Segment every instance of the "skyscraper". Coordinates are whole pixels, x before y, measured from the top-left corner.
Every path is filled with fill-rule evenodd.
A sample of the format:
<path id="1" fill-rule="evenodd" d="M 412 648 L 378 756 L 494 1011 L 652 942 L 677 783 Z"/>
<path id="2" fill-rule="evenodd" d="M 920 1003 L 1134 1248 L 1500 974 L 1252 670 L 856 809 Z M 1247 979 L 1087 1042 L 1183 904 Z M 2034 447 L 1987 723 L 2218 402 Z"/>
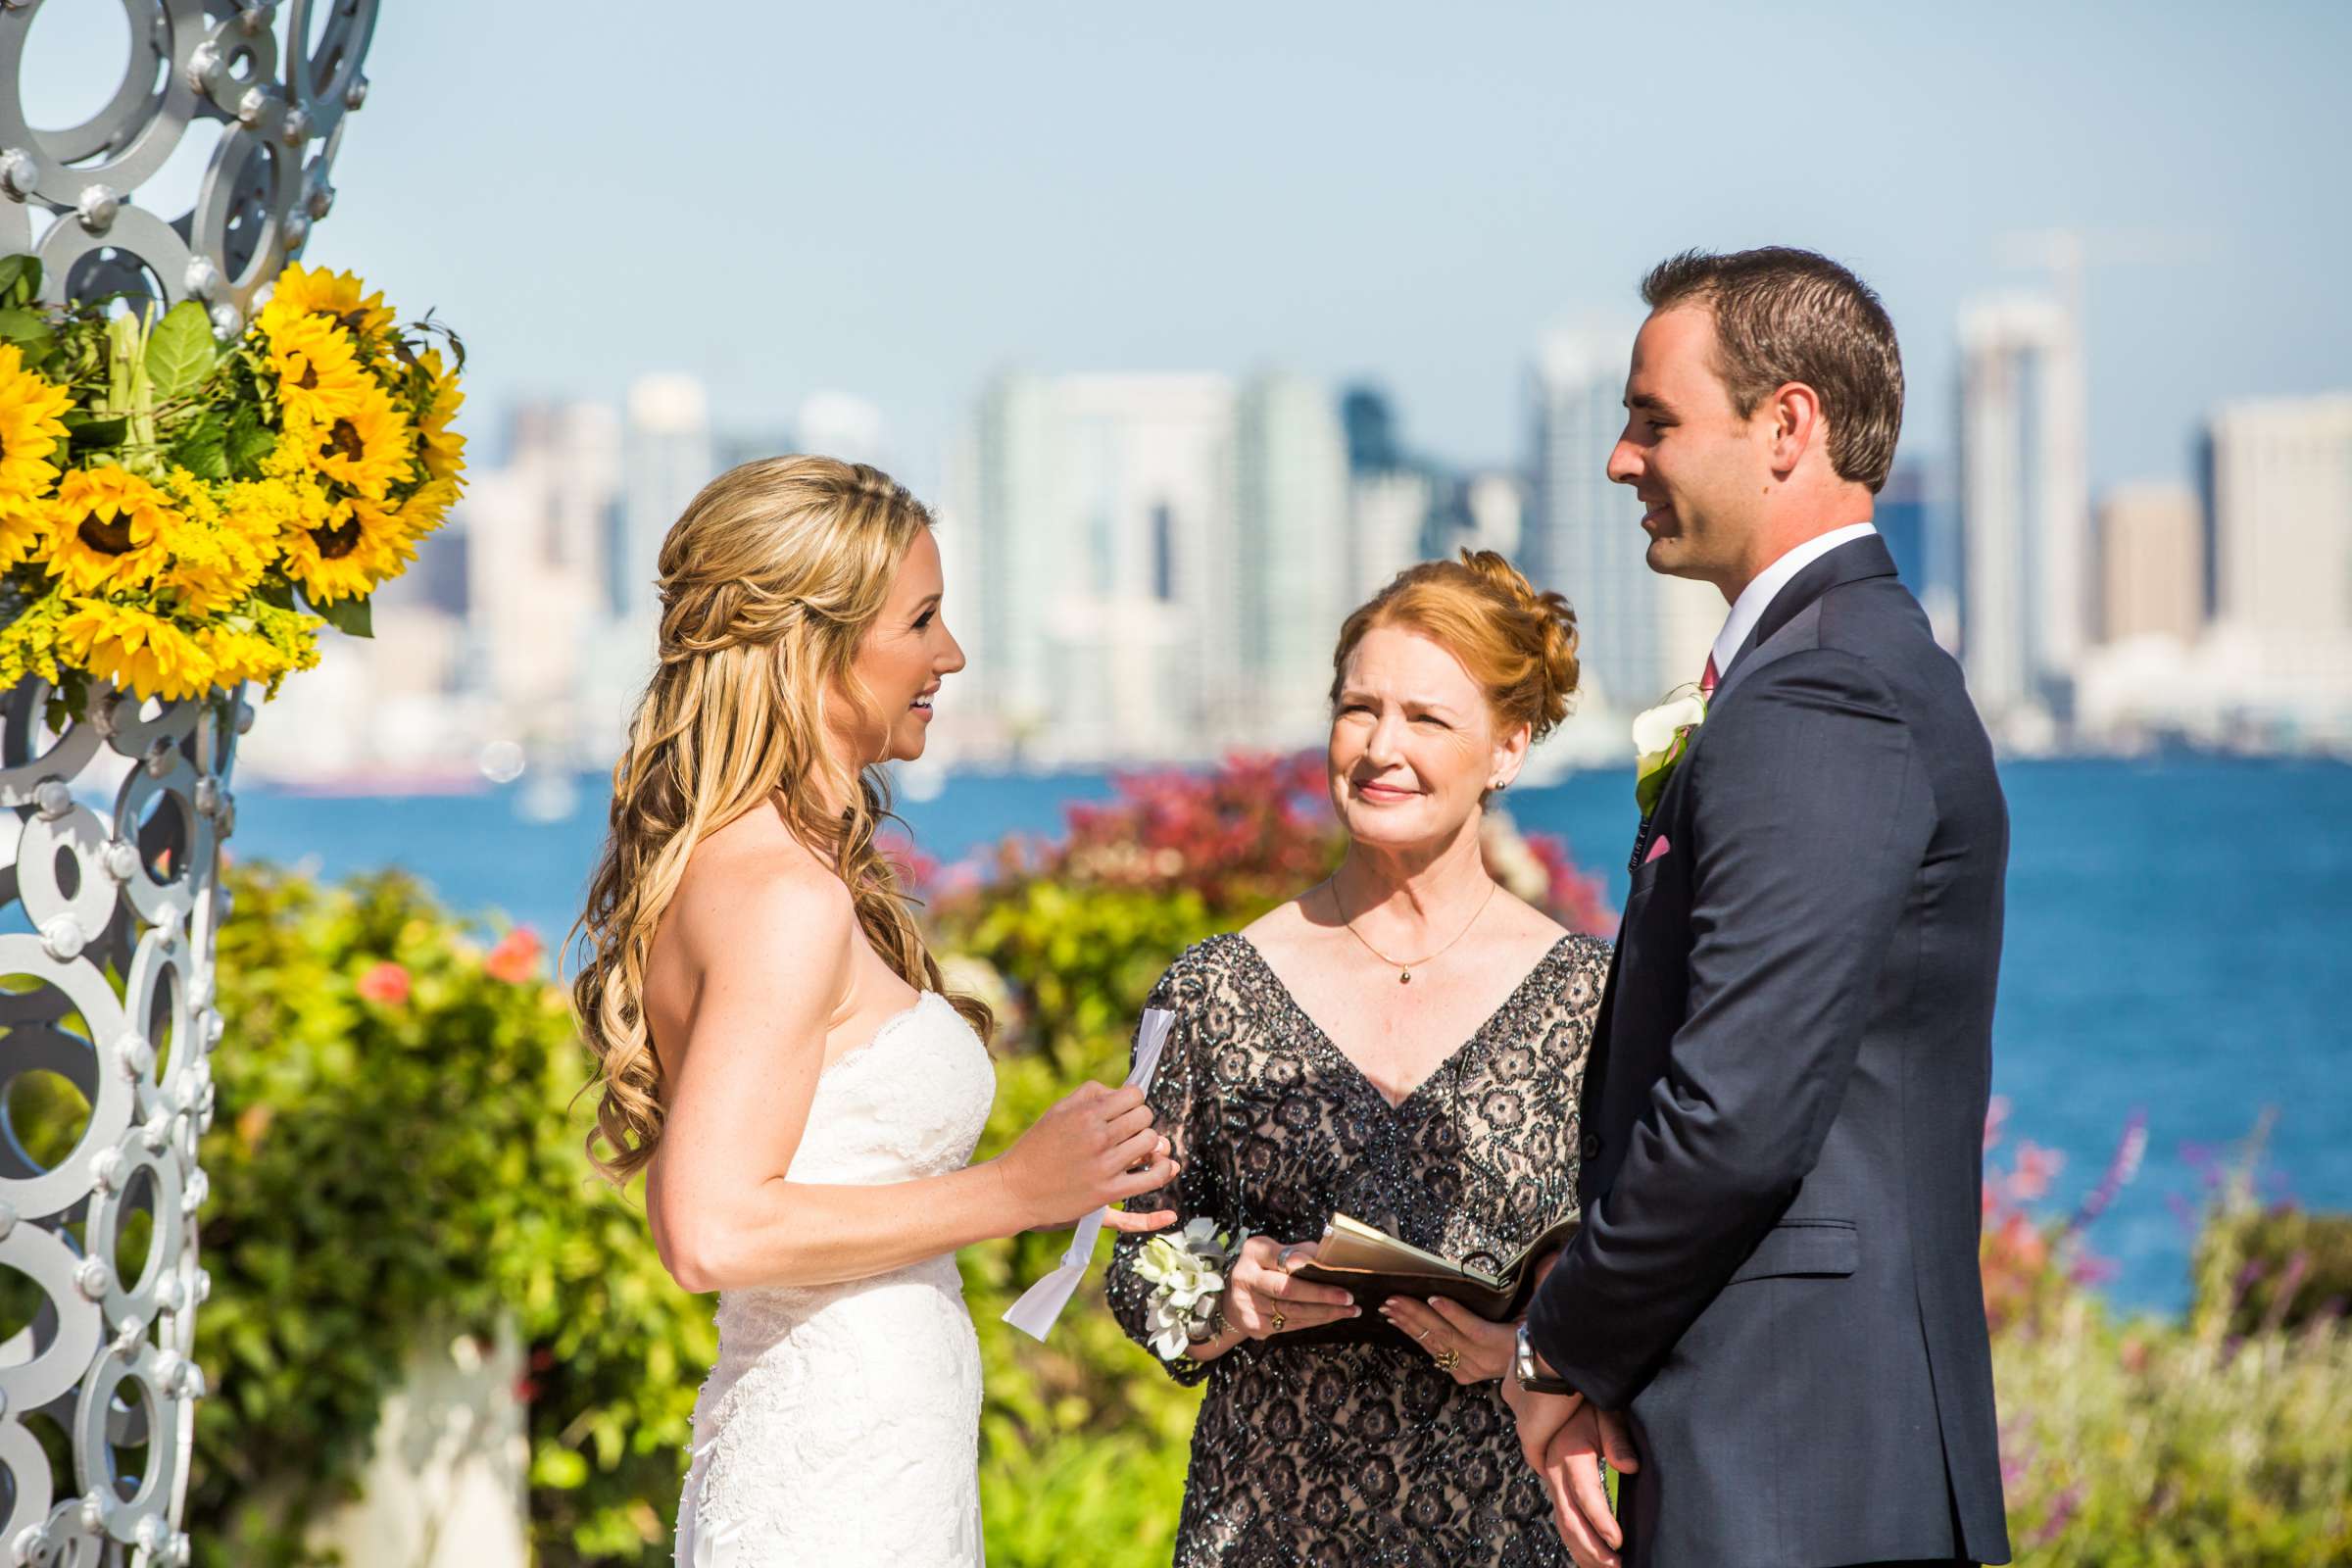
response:
<path id="1" fill-rule="evenodd" d="M 1535 452 L 1533 505 L 1523 524 L 1519 563 L 1533 582 L 1565 595 L 1577 612 L 1582 639 L 1582 680 L 1587 701 L 1625 710 L 1644 708 L 1676 686 L 1697 680 L 1726 610 L 1719 593 L 1708 585 L 1651 572 L 1635 492 L 1608 479 L 1607 463 L 1626 421 L 1621 398 L 1634 331 L 1632 327 L 1554 334 L 1543 342 L 1531 383 Z"/>
<path id="2" fill-rule="evenodd" d="M 2203 525 L 2197 498 L 2187 487 L 2177 483 L 2145 483 L 2116 488 L 2102 498 L 2098 511 L 2100 642 L 2110 644 L 2147 636 L 2161 636 L 2184 645 L 2195 641 L 2203 624 L 2205 604 Z"/>
<path id="3" fill-rule="evenodd" d="M 970 689 L 1007 741 L 1053 759 L 1096 760 L 1202 755 L 1247 729 L 1235 514 L 1236 398 L 1230 381 L 1210 374 L 1080 375 L 1053 378 L 1016 374 L 998 378 L 982 396 L 966 482 L 975 559 L 957 569 L 979 585 Z"/>
<path id="4" fill-rule="evenodd" d="M 2215 620 L 2259 650 L 2266 673 L 2339 690 L 2352 683 L 2352 393 L 2331 396 L 2248 402 L 2223 408 L 2212 419 L 2209 438 L 2212 507 Z"/>
<path id="5" fill-rule="evenodd" d="M 867 399 L 842 391 L 820 390 L 801 400 L 795 418 L 793 451 L 836 458 L 845 462 L 886 466 L 884 460 L 884 421 L 881 410 Z"/>
<path id="6" fill-rule="evenodd" d="M 516 412 L 507 464 L 476 475 L 464 505 L 471 627 L 480 644 L 481 684 L 514 728 L 511 738 L 568 755 L 576 746 L 601 755 L 617 739 L 624 703 L 617 688 L 642 675 L 642 660 L 633 659 L 599 687 L 596 671 L 618 653 L 610 634 L 609 522 L 619 484 L 620 430 L 612 411 L 599 404 L 529 405 Z"/>
<path id="7" fill-rule="evenodd" d="M 1367 601 L 1403 569 L 1424 559 L 1423 543 L 1434 500 L 1431 477 L 1416 467 L 1402 466 L 1382 470 L 1358 472 L 1349 479 L 1345 565 L 1349 606 Z"/>
<path id="8" fill-rule="evenodd" d="M 1961 317 L 1960 488 L 1962 551 L 1962 655 L 1971 694 L 1990 724 L 2022 734 L 2043 718 L 2068 716 L 2072 676 L 2092 627 L 2083 368 L 2077 326 L 2068 311 L 2040 297 L 2011 297 L 1976 303 Z"/>
<path id="9" fill-rule="evenodd" d="M 1386 389 L 1365 382 L 1348 386 L 1342 395 L 1341 416 L 1345 429 L 1348 471 L 1353 475 L 1388 473 L 1404 466 L 1404 453 L 1397 433 L 1396 414 Z"/>
<path id="10" fill-rule="evenodd" d="M 1948 650 L 1958 650 L 1960 626 L 1960 583 L 1959 545 L 1944 466 L 1899 458 L 1874 505 L 1874 523 L 1887 545 L 1901 578 L 1927 612 L 1938 642 Z"/>
<path id="11" fill-rule="evenodd" d="M 1238 404 L 1235 470 L 1241 671 L 1248 713 L 1239 727 L 1250 744 L 1282 750 L 1314 744 L 1328 714 L 1331 653 L 1343 616 L 1353 605 L 1346 572 L 1349 450 L 1327 388 L 1299 376 L 1269 372 L 1245 384 Z"/>
<path id="12" fill-rule="evenodd" d="M 658 612 L 654 595 L 660 544 L 693 496 L 715 474 L 716 466 L 705 390 L 698 380 L 683 374 L 652 374 L 638 378 L 628 390 L 625 437 L 625 489 L 615 564 L 615 610 L 619 616 L 650 628 Z"/>

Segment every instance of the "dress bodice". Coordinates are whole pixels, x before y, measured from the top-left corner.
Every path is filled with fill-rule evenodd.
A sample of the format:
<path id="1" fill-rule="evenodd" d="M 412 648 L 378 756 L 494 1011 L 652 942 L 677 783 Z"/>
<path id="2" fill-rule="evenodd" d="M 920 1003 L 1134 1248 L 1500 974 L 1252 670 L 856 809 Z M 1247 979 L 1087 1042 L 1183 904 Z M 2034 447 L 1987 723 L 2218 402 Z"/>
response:
<path id="1" fill-rule="evenodd" d="M 984 1129 L 995 1090 L 994 1070 L 985 1046 L 943 995 L 924 991 L 913 1004 L 887 1019 L 867 1042 L 853 1049 L 822 1071 L 810 1103 L 802 1139 L 786 1174 L 789 1181 L 830 1185 L 876 1185 L 947 1174 L 966 1164 Z M 754 1353 L 789 1320 L 804 1316 L 814 1304 L 874 1285 L 871 1279 L 821 1287 L 756 1287 L 725 1292 L 718 1305 L 722 1367 L 736 1351 Z M 912 1270 L 955 1280 L 952 1254 L 913 1265 Z"/>
<path id="2" fill-rule="evenodd" d="M 887 1019 L 866 1043 L 853 1049 L 825 1069 L 818 1081 L 802 1141 L 787 1174 L 796 1182 L 864 1185 L 943 1174 L 965 1165 L 983 1130 L 994 1092 L 994 1073 L 986 1049 L 947 999 L 937 992 L 923 992 L 913 1004 Z"/>

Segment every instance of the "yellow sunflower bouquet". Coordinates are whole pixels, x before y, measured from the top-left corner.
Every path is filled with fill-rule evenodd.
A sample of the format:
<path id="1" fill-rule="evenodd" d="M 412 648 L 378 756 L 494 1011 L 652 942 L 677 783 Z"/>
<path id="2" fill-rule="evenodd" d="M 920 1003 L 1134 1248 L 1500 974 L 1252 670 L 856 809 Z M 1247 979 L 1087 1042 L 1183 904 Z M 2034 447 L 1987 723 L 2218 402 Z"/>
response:
<path id="1" fill-rule="evenodd" d="M 289 266 L 241 338 L 221 345 L 202 305 L 186 301 L 156 317 L 94 301 L 64 309 L 38 306 L 39 262 L 23 255 L 0 259 L 0 689 L 37 675 L 78 715 L 96 679 L 144 698 L 174 700 L 256 681 L 273 696 L 287 673 L 315 665 L 322 627 L 369 636 L 371 593 L 414 560 L 416 541 L 440 526 L 464 487 L 464 439 L 454 428 L 464 346 L 431 319 L 405 326 L 355 275 Z"/>

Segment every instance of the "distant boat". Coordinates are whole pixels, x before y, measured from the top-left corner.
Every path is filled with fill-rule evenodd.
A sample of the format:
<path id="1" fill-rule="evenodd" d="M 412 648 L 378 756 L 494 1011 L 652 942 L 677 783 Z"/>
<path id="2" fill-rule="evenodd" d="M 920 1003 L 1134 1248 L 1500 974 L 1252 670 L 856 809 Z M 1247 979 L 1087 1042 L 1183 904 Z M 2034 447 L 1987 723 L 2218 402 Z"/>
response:
<path id="1" fill-rule="evenodd" d="M 895 763 L 890 771 L 894 789 L 900 798 L 920 803 L 938 799 L 945 789 L 951 777 L 950 768 L 944 760 L 927 757 Z"/>
<path id="2" fill-rule="evenodd" d="M 575 812 L 579 800 L 579 789 L 567 772 L 550 768 L 534 768 L 527 773 L 515 794 L 514 810 L 518 819 L 535 824 L 546 824 L 566 820 Z"/>
<path id="3" fill-rule="evenodd" d="M 255 780 L 278 795 L 300 798 L 452 797 L 479 796 L 490 788 L 477 769 L 461 765 L 444 768 L 392 768 L 363 769 L 331 774 L 285 776 Z"/>

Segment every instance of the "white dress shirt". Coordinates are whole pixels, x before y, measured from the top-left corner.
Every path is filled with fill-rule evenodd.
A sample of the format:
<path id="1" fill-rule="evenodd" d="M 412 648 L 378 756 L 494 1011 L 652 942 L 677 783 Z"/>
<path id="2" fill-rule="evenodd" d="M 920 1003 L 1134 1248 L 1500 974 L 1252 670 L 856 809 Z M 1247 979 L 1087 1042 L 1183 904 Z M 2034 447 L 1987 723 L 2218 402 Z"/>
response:
<path id="1" fill-rule="evenodd" d="M 1838 547 L 1876 534 L 1873 523 L 1863 522 L 1838 528 L 1794 546 L 1771 564 L 1744 588 L 1734 603 L 1727 619 L 1711 650 L 1718 677 L 1729 671 L 1732 660 L 1779 592 L 1803 568 Z"/>

